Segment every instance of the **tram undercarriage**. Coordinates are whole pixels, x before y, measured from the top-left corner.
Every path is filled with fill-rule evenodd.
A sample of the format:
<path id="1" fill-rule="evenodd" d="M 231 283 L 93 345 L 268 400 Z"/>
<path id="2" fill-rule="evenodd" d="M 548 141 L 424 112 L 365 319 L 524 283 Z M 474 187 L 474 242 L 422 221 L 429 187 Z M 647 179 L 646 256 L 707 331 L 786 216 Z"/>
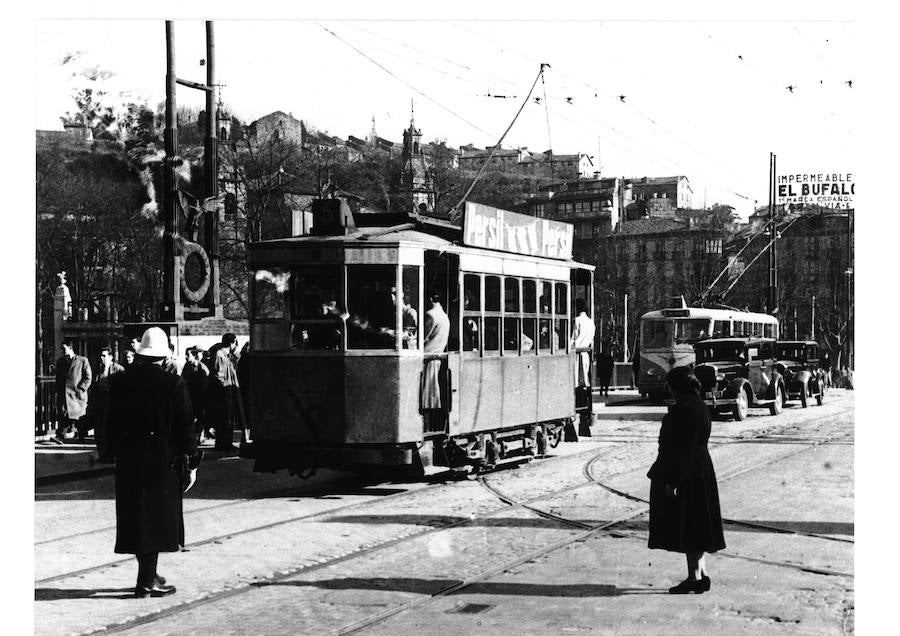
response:
<path id="1" fill-rule="evenodd" d="M 484 470 L 493 468 L 502 460 L 519 457 L 542 457 L 563 440 L 567 427 L 572 429 L 574 418 L 449 437 L 444 434 L 431 435 L 421 442 L 404 444 L 368 444 L 332 446 L 310 445 L 267 444 L 258 440 L 254 442 L 253 451 L 243 456 L 255 459 L 254 472 L 275 472 L 285 470 L 294 475 L 309 477 L 319 468 L 367 472 L 376 469 L 402 468 L 411 476 L 422 476 L 425 467 L 436 466 L 458 469 Z"/>

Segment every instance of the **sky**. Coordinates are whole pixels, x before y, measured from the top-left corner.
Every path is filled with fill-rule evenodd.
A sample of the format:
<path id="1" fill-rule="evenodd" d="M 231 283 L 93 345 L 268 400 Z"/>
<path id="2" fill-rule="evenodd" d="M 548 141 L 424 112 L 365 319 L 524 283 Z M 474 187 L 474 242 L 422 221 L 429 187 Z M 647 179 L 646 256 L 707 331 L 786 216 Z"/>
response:
<path id="1" fill-rule="evenodd" d="M 216 19 L 216 71 L 223 101 L 241 121 L 248 122 L 275 110 L 285 111 L 332 135 L 366 137 L 374 120 L 379 136 L 399 142 L 412 114 L 426 141 L 441 139 L 455 147 L 470 143 L 480 147 L 496 143 L 515 117 L 503 146 L 588 154 L 604 176 L 688 176 L 692 186 L 695 207 L 719 202 L 734 206 L 743 216 L 768 200 L 768 153 L 776 153 L 779 173 L 853 173 L 855 88 L 849 84 L 857 75 L 855 23 L 845 15 L 792 18 L 774 12 L 749 19 L 697 15 L 652 19 L 597 14 L 575 20 L 572 15 L 546 20 L 477 19 L 474 15 L 435 19 Z M 165 34 L 163 19 L 46 19 L 36 22 L 35 129 L 60 129 L 60 115 L 72 109 L 72 91 L 88 84 L 104 89 L 115 101 L 140 100 L 155 105 L 164 100 Z M 205 82 L 205 28 L 202 19 L 175 19 L 176 76 Z M 202 92 L 179 86 L 177 104 L 203 108 Z M 106 80 L 88 81 L 81 73 L 94 67 L 110 74 Z M 549 65 L 538 80 L 542 62 Z"/>

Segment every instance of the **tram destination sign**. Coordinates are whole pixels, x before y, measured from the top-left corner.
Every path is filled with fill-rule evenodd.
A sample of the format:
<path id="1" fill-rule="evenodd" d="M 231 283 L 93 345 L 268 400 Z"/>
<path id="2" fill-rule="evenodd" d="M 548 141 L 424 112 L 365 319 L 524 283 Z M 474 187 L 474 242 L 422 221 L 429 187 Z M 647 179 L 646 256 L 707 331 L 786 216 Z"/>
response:
<path id="1" fill-rule="evenodd" d="M 776 183 L 776 204 L 807 204 L 836 209 L 850 209 L 854 207 L 855 185 L 853 173 L 803 173 L 795 174 L 778 175 Z"/>
<path id="2" fill-rule="evenodd" d="M 574 226 L 570 224 L 516 213 L 481 204 L 466 202 L 463 231 L 463 241 L 466 245 L 554 259 L 571 260 L 574 232 Z"/>

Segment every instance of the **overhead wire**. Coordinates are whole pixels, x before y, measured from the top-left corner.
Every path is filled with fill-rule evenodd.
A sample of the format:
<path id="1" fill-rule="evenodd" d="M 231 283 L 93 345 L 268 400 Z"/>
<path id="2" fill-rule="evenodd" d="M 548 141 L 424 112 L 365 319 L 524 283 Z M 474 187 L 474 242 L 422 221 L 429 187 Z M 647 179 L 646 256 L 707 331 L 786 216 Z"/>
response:
<path id="1" fill-rule="evenodd" d="M 316 23 L 325 31 L 366 59 L 375 65 L 386 73 L 438 107 L 490 138 L 490 133 L 447 107 L 439 101 L 433 98 L 399 76 L 379 62 L 320 23 Z"/>

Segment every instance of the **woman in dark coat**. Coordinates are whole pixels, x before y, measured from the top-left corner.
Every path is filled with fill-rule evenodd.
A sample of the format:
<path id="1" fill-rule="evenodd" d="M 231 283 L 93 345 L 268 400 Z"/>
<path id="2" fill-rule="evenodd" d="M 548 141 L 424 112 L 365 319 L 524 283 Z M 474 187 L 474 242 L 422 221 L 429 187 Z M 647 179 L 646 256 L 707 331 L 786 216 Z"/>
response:
<path id="1" fill-rule="evenodd" d="M 156 574 L 158 552 L 177 552 L 184 543 L 184 528 L 182 512 L 183 475 L 180 460 L 184 455 L 195 455 L 196 449 L 191 405 L 186 384 L 182 378 L 165 371 L 163 365 L 169 353 L 167 336 L 161 329 L 154 327 L 147 330 L 138 349 L 136 362 L 128 371 L 112 377 L 108 425 L 115 456 L 117 530 L 115 552 L 137 555 L 138 571 L 135 597 L 162 596 L 174 593 L 176 589 Z"/>
<path id="2" fill-rule="evenodd" d="M 647 476 L 651 479 L 650 501 L 649 548 L 686 553 L 688 578 L 668 590 L 671 594 L 702 593 L 710 589 L 711 582 L 706 572 L 705 554 L 725 548 L 715 471 L 707 447 L 711 426 L 708 410 L 700 397 L 700 384 L 689 367 L 677 367 L 668 374 L 667 384 L 676 401 L 663 419 L 659 436 L 658 455 Z"/>

